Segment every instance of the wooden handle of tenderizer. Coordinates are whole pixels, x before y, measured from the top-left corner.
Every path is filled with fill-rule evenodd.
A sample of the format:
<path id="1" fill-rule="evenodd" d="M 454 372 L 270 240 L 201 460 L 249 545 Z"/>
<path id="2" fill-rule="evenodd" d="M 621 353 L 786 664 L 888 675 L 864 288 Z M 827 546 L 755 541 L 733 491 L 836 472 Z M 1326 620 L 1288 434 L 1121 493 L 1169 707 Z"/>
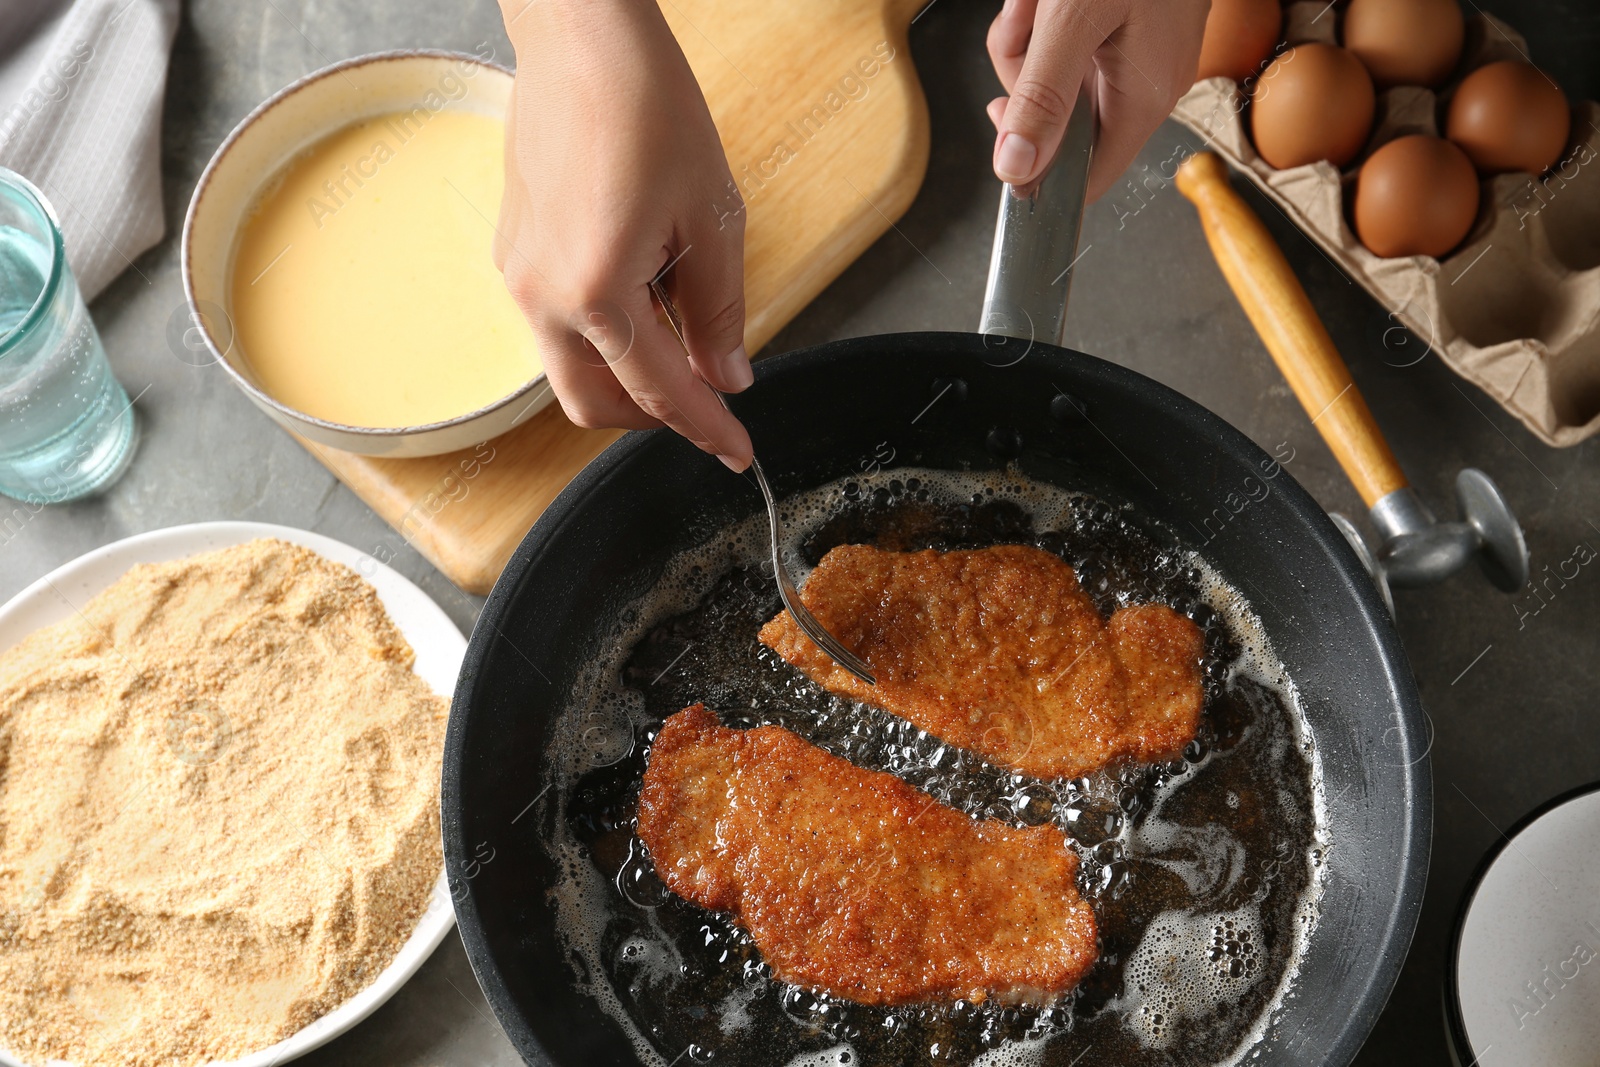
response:
<path id="1" fill-rule="evenodd" d="M 1232 290 L 1303 407 L 1368 507 L 1408 482 L 1327 331 L 1282 252 L 1260 219 L 1229 184 L 1225 163 L 1214 153 L 1201 152 L 1184 161 L 1175 176 L 1179 191 L 1197 207 L 1210 247 Z"/>

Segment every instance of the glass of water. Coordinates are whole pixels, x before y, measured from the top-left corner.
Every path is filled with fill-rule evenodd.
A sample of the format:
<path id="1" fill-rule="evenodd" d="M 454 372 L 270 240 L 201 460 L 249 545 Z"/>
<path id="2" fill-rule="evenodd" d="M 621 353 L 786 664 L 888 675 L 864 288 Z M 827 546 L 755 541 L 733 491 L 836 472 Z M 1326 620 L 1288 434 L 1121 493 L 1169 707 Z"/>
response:
<path id="1" fill-rule="evenodd" d="M 105 489 L 125 471 L 137 443 L 137 425 L 132 405 L 112 372 L 67 260 L 59 225 L 44 195 L 19 175 L 0 167 L 0 493 L 32 503 L 52 503 L 80 498 Z"/>

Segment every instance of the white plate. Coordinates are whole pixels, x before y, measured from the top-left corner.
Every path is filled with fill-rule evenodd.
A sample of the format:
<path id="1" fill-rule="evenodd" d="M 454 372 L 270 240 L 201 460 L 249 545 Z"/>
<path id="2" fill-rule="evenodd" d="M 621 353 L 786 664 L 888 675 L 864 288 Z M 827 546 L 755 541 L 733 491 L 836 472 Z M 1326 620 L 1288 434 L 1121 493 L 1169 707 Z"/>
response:
<path id="1" fill-rule="evenodd" d="M 467 643 L 450 618 L 419 588 L 401 575 L 354 548 L 319 534 L 271 524 L 225 521 L 178 526 L 129 537 L 86 554 L 35 582 L 0 608 L 0 653 L 9 649 L 32 632 L 69 617 L 136 564 L 168 561 L 265 537 L 276 538 L 309 548 L 327 559 L 351 567 L 374 587 L 389 615 L 416 653 L 415 672 L 446 699 L 452 695 Z M 370 985 L 326 1015 L 277 1044 L 228 1063 L 228 1067 L 270 1067 L 301 1056 L 354 1027 L 390 997 L 419 968 L 447 934 L 455 919 L 446 880 L 442 872 L 418 925 L 391 962 Z M 25 1066 L 0 1048 L 0 1066 Z"/>
<path id="2" fill-rule="evenodd" d="M 1501 835 L 1466 891 L 1466 906 L 1457 919 L 1445 996 L 1447 1030 L 1455 1062 L 1491 1067 L 1526 1064 L 1554 1067 L 1593 1066 L 1600 1027 L 1593 984 L 1600 969 L 1600 928 L 1594 906 L 1596 886 L 1600 886 L 1600 784 L 1590 784 L 1543 804 Z"/>

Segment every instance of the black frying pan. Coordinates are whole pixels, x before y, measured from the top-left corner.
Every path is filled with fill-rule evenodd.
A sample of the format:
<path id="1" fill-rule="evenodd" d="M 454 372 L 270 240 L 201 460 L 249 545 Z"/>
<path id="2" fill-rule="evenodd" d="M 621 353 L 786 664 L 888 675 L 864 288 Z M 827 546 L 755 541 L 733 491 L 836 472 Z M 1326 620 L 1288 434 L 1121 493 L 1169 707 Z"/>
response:
<path id="1" fill-rule="evenodd" d="M 500 1023 L 524 1060 L 578 1066 L 636 1063 L 628 1038 L 580 987 L 558 943 L 549 891 L 557 877 L 538 825 L 541 757 L 581 670 L 598 656 L 620 610 L 653 586 L 671 558 L 761 507 L 753 487 L 674 435 L 659 431 L 626 435 L 585 469 L 538 520 L 501 575 L 474 630 L 451 712 L 443 766 L 442 815 L 445 857 L 462 938 L 476 975 Z M 1197 548 L 1207 520 L 1271 459 L 1244 435 L 1182 395 L 1127 369 L 1047 343 L 998 345 L 992 335 L 904 334 L 836 342 L 759 361 L 754 387 L 733 400 L 780 497 L 851 475 L 888 440 L 898 465 L 986 471 L 1014 463 L 1027 477 L 1123 504 Z M 1205 557 L 1251 601 L 1298 689 L 1321 753 L 1331 836 L 1321 916 L 1295 984 L 1253 1063 L 1347 1065 L 1366 1038 L 1400 970 L 1421 905 L 1431 833 L 1431 786 L 1423 712 L 1395 630 L 1371 580 L 1331 520 L 1291 477 L 1280 477 L 1268 496 L 1202 546 Z"/>

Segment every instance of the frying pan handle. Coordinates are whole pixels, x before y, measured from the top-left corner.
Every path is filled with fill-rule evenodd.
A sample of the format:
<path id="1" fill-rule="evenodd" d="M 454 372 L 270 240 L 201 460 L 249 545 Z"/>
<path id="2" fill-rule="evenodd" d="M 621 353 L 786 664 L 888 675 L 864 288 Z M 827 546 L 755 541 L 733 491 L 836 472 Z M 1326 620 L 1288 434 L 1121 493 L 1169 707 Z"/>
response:
<path id="1" fill-rule="evenodd" d="M 1225 163 L 1213 153 L 1201 152 L 1184 161 L 1175 175 L 1179 191 L 1197 207 L 1209 245 L 1228 283 L 1296 396 L 1368 507 L 1409 484 L 1327 331 L 1282 252 L 1262 222 L 1229 183 Z"/>
<path id="2" fill-rule="evenodd" d="M 1087 92 L 1080 90 L 1056 157 L 1030 196 L 1020 196 L 1009 183 L 1003 189 L 979 331 L 983 335 L 1016 338 L 1031 342 L 1036 339 L 1059 345 L 1064 331 L 1066 306 L 1085 202 L 1096 125 L 1093 104 Z"/>

